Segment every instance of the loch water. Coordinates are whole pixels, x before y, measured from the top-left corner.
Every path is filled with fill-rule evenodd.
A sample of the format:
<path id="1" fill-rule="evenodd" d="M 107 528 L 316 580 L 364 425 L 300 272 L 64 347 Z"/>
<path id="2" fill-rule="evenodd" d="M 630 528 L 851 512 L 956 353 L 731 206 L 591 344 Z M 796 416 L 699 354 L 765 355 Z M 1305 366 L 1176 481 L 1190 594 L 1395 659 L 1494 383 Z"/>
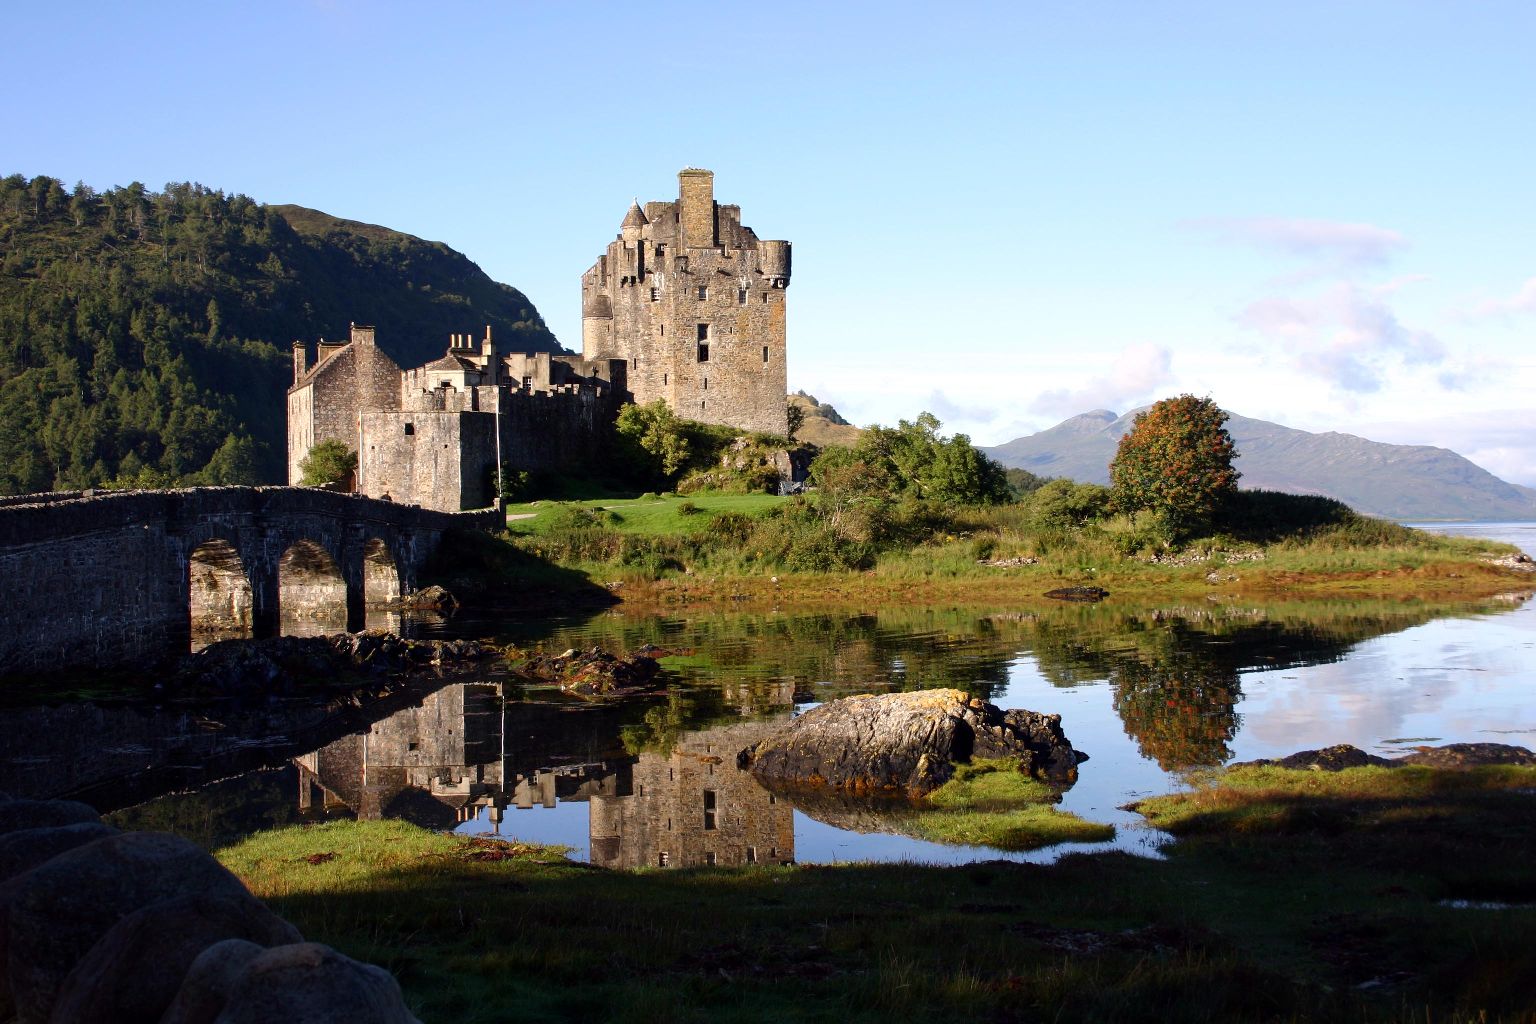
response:
<path id="1" fill-rule="evenodd" d="M 567 845 L 575 858 L 614 867 L 908 859 L 945 864 L 1001 857 L 1049 860 L 1065 851 L 1111 847 L 1155 856 L 1164 839 L 1124 805 L 1181 786 L 1199 769 L 1343 742 L 1389 756 L 1422 744 L 1483 741 L 1536 745 L 1536 604 L 1517 596 L 1446 606 L 1411 599 L 1250 604 L 1216 596 L 1133 609 L 1113 602 L 1032 610 L 923 607 L 850 609 L 834 613 L 631 615 L 619 610 L 579 620 L 519 621 L 459 618 L 434 628 L 443 635 L 478 636 L 558 653 L 570 647 L 633 650 L 649 642 L 679 653 L 664 661 L 671 685 L 660 698 L 597 707 L 523 692 L 504 675 L 462 676 L 343 715 L 297 704 L 211 711 L 76 703 L 0 709 L 0 791 L 29 796 L 85 798 L 126 827 L 171 829 L 213 846 L 259 829 L 336 816 L 402 817 L 430 827 Z M 902 834 L 902 819 L 875 808 L 796 808 L 736 768 L 736 754 L 800 709 L 844 695 L 939 686 L 962 688 L 999 705 L 1059 713 L 1071 743 L 1091 756 L 1059 806 L 1117 829 L 1111 843 L 1018 853 L 935 844 Z M 1536 522 L 1427 528 L 1510 541 L 1536 554 Z"/>

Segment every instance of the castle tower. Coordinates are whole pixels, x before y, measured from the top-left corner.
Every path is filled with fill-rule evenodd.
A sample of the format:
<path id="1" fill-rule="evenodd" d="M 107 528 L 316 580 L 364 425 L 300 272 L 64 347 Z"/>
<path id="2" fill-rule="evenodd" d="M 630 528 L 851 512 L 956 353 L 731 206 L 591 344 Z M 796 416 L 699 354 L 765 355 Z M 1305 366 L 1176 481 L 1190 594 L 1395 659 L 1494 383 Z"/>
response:
<path id="1" fill-rule="evenodd" d="M 582 278 L 583 354 L 586 359 L 622 359 L 628 361 L 628 388 L 638 404 L 664 398 L 680 417 L 780 435 L 786 433 L 786 292 L 791 274 L 790 242 L 762 239 L 741 224 L 740 207 L 716 203 L 712 171 L 690 168 L 679 172 L 679 196 L 675 202 L 633 203 L 621 223 L 619 234 Z"/>

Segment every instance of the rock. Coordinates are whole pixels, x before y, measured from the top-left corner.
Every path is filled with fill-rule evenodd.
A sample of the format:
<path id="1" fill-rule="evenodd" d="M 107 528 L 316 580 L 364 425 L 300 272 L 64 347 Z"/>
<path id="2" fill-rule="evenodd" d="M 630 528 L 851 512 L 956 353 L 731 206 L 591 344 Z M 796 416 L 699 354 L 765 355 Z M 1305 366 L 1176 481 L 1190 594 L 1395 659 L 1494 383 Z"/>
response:
<path id="1" fill-rule="evenodd" d="M 1292 769 L 1335 771 L 1364 766 L 1392 767 L 1415 765 L 1447 769 L 1463 769 L 1487 765 L 1536 765 L 1536 754 L 1524 747 L 1494 743 L 1459 743 L 1437 747 L 1421 746 L 1408 755 L 1390 759 L 1371 754 L 1349 744 L 1341 744 L 1317 750 L 1301 751 L 1278 760 L 1264 759 L 1234 764 L 1230 767 L 1275 766 Z"/>
<path id="2" fill-rule="evenodd" d="M 428 610 L 446 613 L 458 609 L 459 603 L 455 596 L 441 586 L 432 585 L 400 597 L 393 605 L 405 609 Z"/>
<path id="3" fill-rule="evenodd" d="M 159 1024 L 270 1024 L 283 1021 L 307 1024 L 421 1024 L 406 1007 L 396 980 L 384 969 L 354 961 L 318 943 L 291 944 L 264 950 L 234 940 L 211 946 L 192 964 L 181 991 Z"/>
<path id="4" fill-rule="evenodd" d="M 209 945 L 195 959 L 184 975 L 181 985 L 159 1024 L 213 1024 L 226 1004 L 228 996 L 252 960 L 264 952 L 263 947 L 247 940 L 229 939 Z"/>
<path id="5" fill-rule="evenodd" d="M 940 689 L 874 696 L 866 695 L 829 702 L 796 717 L 787 726 L 738 755 L 738 762 L 768 787 L 829 788 L 855 794 L 924 796 L 953 777 L 955 764 L 969 762 L 973 757 L 1018 759 L 1021 771 L 1058 784 L 1071 784 L 1084 756 L 1073 750 L 1060 728 L 1060 716 L 1017 710 L 1006 712 L 956 689 Z"/>
<path id="6" fill-rule="evenodd" d="M 244 939 L 263 947 L 302 943 L 300 932 L 248 893 L 236 895 L 186 895 L 146 906 L 121 919 L 96 942 L 65 979 L 49 1024 L 155 1024 L 174 1000 L 191 965 L 207 947 L 227 939 Z"/>
<path id="7" fill-rule="evenodd" d="M 1489 765 L 1536 765 L 1536 754 L 1524 747 L 1494 743 L 1458 743 L 1436 747 L 1420 746 L 1413 753 L 1394 759 L 1396 764 L 1461 769 Z"/>
<path id="8" fill-rule="evenodd" d="M 0 835 L 18 831 L 65 826 L 83 823 L 99 823 L 100 815 L 95 809 L 86 804 L 75 801 L 20 799 L 0 803 Z"/>
<path id="9" fill-rule="evenodd" d="M 380 672 L 476 660 L 487 656 L 487 650 L 474 640 L 409 640 L 387 631 L 374 630 L 314 637 L 278 637 L 259 640 L 237 639 L 216 642 L 184 660 L 168 684 L 173 691 L 193 691 L 219 697 L 287 696 L 306 688 L 357 684 L 359 669 Z"/>
<path id="10" fill-rule="evenodd" d="M 1254 761 L 1234 763 L 1230 767 L 1276 766 L 1289 769 L 1337 772 L 1345 769 L 1370 765 L 1389 767 L 1394 764 L 1390 760 L 1366 752 L 1349 744 L 1339 744 L 1321 749 L 1300 751 L 1281 759 L 1259 759 Z"/>
<path id="11" fill-rule="evenodd" d="M 620 697 L 655 691 L 659 668 L 656 658 L 646 653 L 638 653 L 626 658 L 616 656 L 594 646 L 590 651 L 581 652 L 571 649 L 558 656 L 534 656 L 518 666 L 517 672 L 533 683 L 555 683 L 565 692 L 585 697 Z M 654 653 L 662 649 L 648 648 Z"/>
<path id="12" fill-rule="evenodd" d="M 1109 592 L 1103 588 L 1088 586 L 1074 586 L 1072 587 L 1060 588 L 1045 592 L 1044 597 L 1060 600 L 1078 602 L 1098 602 L 1109 596 Z"/>
<path id="13" fill-rule="evenodd" d="M 142 907 L 190 893 L 237 899 L 248 895 L 238 879 L 190 841 L 164 833 L 125 833 L 100 839 L 61 853 L 36 868 L 0 884 L 0 961 L 7 969 L 0 976 L 0 1020 L 13 1005 L 21 1024 L 47 1021 L 65 977 L 115 923 Z"/>
<path id="14" fill-rule="evenodd" d="M 47 828 L 24 829 L 0 835 L 0 883 L 10 879 L 44 863 L 60 853 L 117 833 L 120 831 L 97 820 Z"/>

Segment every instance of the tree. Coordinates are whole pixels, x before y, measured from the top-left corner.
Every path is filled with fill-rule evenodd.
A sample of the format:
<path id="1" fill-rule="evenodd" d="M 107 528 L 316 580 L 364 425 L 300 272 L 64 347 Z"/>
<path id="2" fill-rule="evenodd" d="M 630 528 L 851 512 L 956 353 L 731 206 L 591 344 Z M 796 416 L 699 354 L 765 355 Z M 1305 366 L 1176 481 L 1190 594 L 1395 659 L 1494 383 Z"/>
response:
<path id="1" fill-rule="evenodd" d="M 1162 517 L 1173 537 L 1186 536 L 1209 524 L 1218 507 L 1235 491 L 1239 474 L 1231 464 L 1237 456 L 1232 438 L 1223 426 L 1230 416 L 1211 400 L 1186 394 L 1157 402 L 1148 410 L 1137 415 L 1132 427 L 1121 439 L 1110 468 L 1111 484 L 1117 506 L 1129 512 L 1150 511 Z"/>
<path id="2" fill-rule="evenodd" d="M 301 477 L 300 484 L 307 486 L 320 486 L 344 480 L 357 469 L 357 454 L 349 449 L 342 441 L 328 440 L 315 444 L 300 462 Z"/>
<path id="3" fill-rule="evenodd" d="M 619 412 L 614 428 L 626 450 L 625 455 L 655 478 L 670 480 L 688 463 L 690 450 L 683 423 L 662 398 L 645 405 L 628 404 Z"/>

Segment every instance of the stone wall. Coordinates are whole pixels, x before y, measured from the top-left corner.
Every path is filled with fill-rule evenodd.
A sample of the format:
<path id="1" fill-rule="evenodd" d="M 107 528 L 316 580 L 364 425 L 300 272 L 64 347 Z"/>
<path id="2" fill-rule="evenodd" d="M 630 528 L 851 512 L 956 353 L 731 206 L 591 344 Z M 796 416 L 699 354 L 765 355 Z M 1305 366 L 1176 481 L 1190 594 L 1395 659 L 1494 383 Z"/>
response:
<path id="1" fill-rule="evenodd" d="M 109 665 L 186 650 L 190 642 L 195 554 L 228 545 L 221 567 L 232 573 L 236 565 L 250 588 L 248 596 L 206 594 L 208 603 L 227 602 L 235 614 L 247 614 L 256 636 L 273 635 L 278 629 L 282 600 L 280 565 L 301 541 L 313 545 L 337 566 L 344 589 L 346 623 L 362 623 L 369 542 L 376 562 L 387 549 L 400 587 L 413 590 L 421 566 L 449 527 L 499 528 L 497 512 L 451 514 L 310 488 L 221 487 L 166 491 L 117 492 L 0 506 L 0 576 L 7 584 L 6 600 L 0 603 L 0 674 Z M 335 588 L 325 600 L 334 604 Z"/>

